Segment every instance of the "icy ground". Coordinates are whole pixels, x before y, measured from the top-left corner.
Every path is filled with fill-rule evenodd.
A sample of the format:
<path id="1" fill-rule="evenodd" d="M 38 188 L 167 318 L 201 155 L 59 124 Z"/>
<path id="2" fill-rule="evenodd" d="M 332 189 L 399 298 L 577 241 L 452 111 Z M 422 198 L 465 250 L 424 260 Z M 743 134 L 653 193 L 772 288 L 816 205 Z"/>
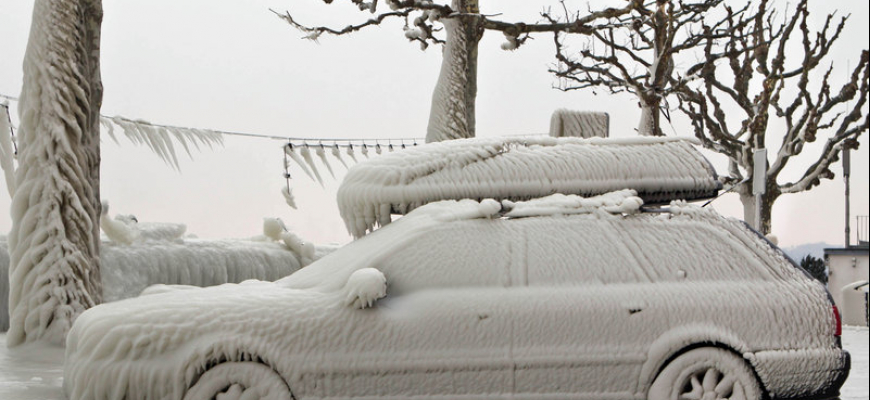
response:
<path id="1" fill-rule="evenodd" d="M 63 350 L 56 348 L 42 348 L 27 346 L 10 350 L 6 346 L 6 333 L 0 333 L 0 399 L 19 400 L 39 400 L 64 399 L 62 390 Z M 843 400 L 870 400 L 870 392 L 868 378 L 870 374 L 870 357 L 867 356 L 870 339 L 867 328 L 844 327 L 843 332 L 844 347 L 852 354 L 852 368 L 849 378 L 841 391 Z"/>

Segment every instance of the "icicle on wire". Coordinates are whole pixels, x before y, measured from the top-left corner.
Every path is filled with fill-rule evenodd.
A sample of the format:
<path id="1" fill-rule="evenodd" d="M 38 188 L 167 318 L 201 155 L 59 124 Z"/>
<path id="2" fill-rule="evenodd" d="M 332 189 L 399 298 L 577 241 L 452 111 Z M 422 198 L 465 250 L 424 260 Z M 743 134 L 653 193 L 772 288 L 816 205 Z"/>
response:
<path id="1" fill-rule="evenodd" d="M 334 180 L 336 176 L 329 159 L 329 155 L 338 160 L 345 168 L 349 169 L 348 159 L 355 163 L 359 161 L 355 154 L 358 147 L 364 157 L 369 158 L 369 148 L 373 147 L 376 154 L 381 154 L 385 151 L 390 152 L 398 151 L 407 149 L 406 140 L 411 141 L 411 146 L 417 146 L 419 142 L 415 139 L 328 139 L 322 140 L 316 139 L 317 144 L 309 144 L 307 140 L 303 140 L 296 138 L 287 138 L 287 143 L 284 147 L 285 155 L 286 164 L 290 165 L 289 160 L 293 161 L 310 178 L 323 186 L 324 182 L 311 153 L 311 148 Z M 348 157 L 342 157 L 341 147 L 346 149 L 345 153 Z M 380 140 L 387 140 L 387 146 L 381 146 Z M 401 143 L 397 146 L 393 144 L 393 140 L 397 140 Z M 331 152 L 326 152 L 328 147 Z"/>
<path id="2" fill-rule="evenodd" d="M 286 186 L 282 190 L 282 194 L 284 198 L 286 203 L 293 209 L 298 209 L 290 186 L 290 181 L 292 178 L 290 171 L 290 167 L 289 156 L 287 151 L 283 151 L 284 165 L 285 172 L 284 173 L 284 177 L 286 182 Z"/>

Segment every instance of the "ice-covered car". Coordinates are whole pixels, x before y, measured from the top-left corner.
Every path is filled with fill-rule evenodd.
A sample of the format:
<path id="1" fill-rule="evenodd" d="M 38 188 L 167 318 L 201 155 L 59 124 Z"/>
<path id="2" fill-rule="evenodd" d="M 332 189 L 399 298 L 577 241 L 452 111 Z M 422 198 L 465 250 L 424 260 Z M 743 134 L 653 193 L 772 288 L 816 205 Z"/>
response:
<path id="1" fill-rule="evenodd" d="M 806 275 L 777 249 L 740 221 L 723 218 L 711 210 L 676 202 L 654 213 L 640 210 L 642 201 L 629 190 L 592 198 L 557 195 L 527 202 L 461 200 L 430 203 L 275 283 L 253 282 L 156 294 L 95 307 L 79 316 L 68 336 L 64 384 L 69 399 L 424 399 L 771 399 L 824 398 L 835 395 L 848 373 L 849 357 L 841 347 L 839 318 L 824 287 Z"/>

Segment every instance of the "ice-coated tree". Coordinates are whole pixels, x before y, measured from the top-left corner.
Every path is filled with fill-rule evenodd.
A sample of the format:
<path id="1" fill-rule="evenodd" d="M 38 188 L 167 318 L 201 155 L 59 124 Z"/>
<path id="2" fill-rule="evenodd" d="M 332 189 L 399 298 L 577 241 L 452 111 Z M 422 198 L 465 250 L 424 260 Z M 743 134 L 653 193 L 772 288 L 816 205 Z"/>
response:
<path id="1" fill-rule="evenodd" d="M 446 38 L 443 51 L 441 69 L 432 98 L 431 109 L 427 129 L 426 142 L 475 137 L 475 107 L 477 88 L 478 45 L 484 31 L 478 22 L 479 9 L 478 0 L 452 0 L 452 8 L 468 15 L 444 20 L 443 24 L 446 32 Z"/>
<path id="2" fill-rule="evenodd" d="M 835 63 L 841 66 L 847 62 L 828 58 L 833 45 L 839 39 L 848 17 L 837 20 L 834 14 L 827 15 L 820 30 L 810 29 L 811 20 L 807 0 L 802 0 L 784 13 L 780 21 L 769 0 L 759 0 L 753 12 L 739 16 L 729 9 L 723 39 L 716 39 L 708 27 L 701 63 L 690 68 L 689 75 L 698 78 L 693 82 L 679 82 L 679 109 L 689 117 L 696 137 L 708 148 L 728 157 L 730 166 L 726 180 L 733 184 L 744 206 L 744 219 L 755 227 L 755 204 L 752 191 L 754 180 L 763 179 L 766 192 L 762 198 L 760 232 L 770 233 L 772 206 L 780 196 L 809 190 L 818 185 L 822 179 L 831 179 L 835 176 L 829 167 L 838 160 L 843 150 L 857 148 L 859 136 L 868 130 L 870 119 L 868 115 L 867 97 L 870 84 L 870 59 L 867 49 L 860 51 L 859 58 L 841 86 L 832 82 L 843 73 L 835 73 Z M 793 182 L 782 182 L 781 173 L 796 156 L 812 162 Z M 754 168 L 753 151 L 761 148 L 770 148 L 766 176 L 752 176 Z M 824 139 L 820 151 L 806 151 L 806 144 Z"/>
<path id="3" fill-rule="evenodd" d="M 102 95 L 99 60 L 102 7 L 100 0 L 35 0 L 31 29 L 24 60 L 24 81 L 19 105 L 20 127 L 18 134 L 18 167 L 15 173 L 16 184 L 11 209 L 13 226 L 9 236 L 10 258 L 10 326 L 7 338 L 8 347 L 35 341 L 63 344 L 67 332 L 78 314 L 102 301 L 99 264 L 99 117 Z"/>
<path id="4" fill-rule="evenodd" d="M 566 91 L 590 88 L 600 88 L 614 94 L 626 92 L 636 95 L 642 115 L 638 123 L 637 133 L 647 136 L 662 136 L 661 117 L 667 111 L 666 98 L 674 94 L 676 87 L 681 81 L 674 65 L 680 53 L 691 53 L 704 43 L 706 36 L 703 28 L 704 24 L 712 25 L 713 32 L 727 21 L 711 22 L 712 12 L 722 4 L 724 0 L 692 0 L 688 1 L 655 0 L 638 3 L 629 13 L 612 16 L 598 29 L 580 39 L 580 48 L 571 45 L 576 36 L 557 31 L 555 37 L 557 64 L 551 70 L 559 79 L 559 88 Z M 574 18 L 562 1 L 564 17 L 544 12 L 544 17 L 551 21 Z"/>
<path id="5" fill-rule="evenodd" d="M 583 34 L 590 34 L 598 29 L 598 23 L 609 18 L 616 18 L 642 6 L 642 0 L 631 0 L 621 7 L 568 16 L 565 20 L 547 19 L 537 22 L 506 22 L 497 20 L 480 12 L 479 0 L 452 0 L 442 3 L 430 0 L 384 0 L 385 5 L 390 9 L 386 12 L 378 12 L 378 0 L 347 0 L 363 11 L 371 13 L 375 16 L 361 23 L 338 29 L 321 26 L 309 26 L 298 23 L 289 12 L 277 14 L 293 26 L 305 32 L 308 39 L 316 39 L 324 33 L 336 35 L 342 35 L 355 32 L 366 27 L 379 25 L 387 19 L 400 18 L 405 20 L 404 33 L 410 41 L 419 42 L 424 50 L 431 43 L 444 45 L 441 69 L 434 92 L 426 138 L 426 142 L 475 137 L 475 105 L 477 92 L 478 44 L 486 30 L 502 32 L 507 40 L 501 45 L 504 50 L 515 50 L 527 40 L 530 34 L 544 32 L 561 32 Z M 333 0 L 323 0 L 329 4 Z M 439 37 L 442 31 L 445 38 Z"/>

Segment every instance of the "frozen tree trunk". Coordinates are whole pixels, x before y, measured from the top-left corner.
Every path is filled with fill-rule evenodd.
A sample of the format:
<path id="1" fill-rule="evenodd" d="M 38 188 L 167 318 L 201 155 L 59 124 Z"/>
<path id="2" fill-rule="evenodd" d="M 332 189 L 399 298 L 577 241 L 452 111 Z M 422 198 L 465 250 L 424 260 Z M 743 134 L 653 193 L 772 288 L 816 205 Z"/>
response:
<path id="1" fill-rule="evenodd" d="M 444 20 L 446 35 L 441 70 L 433 95 L 429 122 L 427 130 L 426 142 L 432 142 L 471 137 L 475 137 L 475 103 L 477 91 L 477 66 L 478 44 L 483 32 L 475 17 L 459 17 Z M 453 0 L 452 9 L 471 14 L 479 14 L 478 0 Z"/>
<path id="2" fill-rule="evenodd" d="M 751 183 L 744 183 L 738 191 L 743 208 L 744 214 L 744 221 L 751 226 L 759 231 L 761 234 L 766 235 L 771 233 L 772 213 L 771 215 L 772 207 L 779 195 L 768 192 L 762 196 L 761 221 L 760 230 L 756 222 L 756 205 L 755 196 L 751 194 L 752 188 Z M 770 186 L 767 190 L 770 191 Z"/>
<path id="3" fill-rule="evenodd" d="M 666 85 L 667 81 L 673 72 L 673 67 L 672 56 L 662 54 L 665 50 L 666 46 L 657 40 L 655 46 L 655 50 L 656 56 L 649 68 L 649 80 L 646 88 L 642 87 L 636 88 L 642 113 L 637 130 L 640 136 L 664 136 L 661 127 L 661 105 L 663 100 L 661 92 Z M 661 35 L 656 36 L 661 40 Z M 661 15 L 657 18 L 664 18 Z"/>
<path id="4" fill-rule="evenodd" d="M 24 62 L 24 81 L 19 108 L 21 123 L 19 134 L 19 166 L 15 175 L 17 185 L 11 208 L 13 224 L 9 237 L 10 257 L 10 327 L 6 342 L 10 347 L 26 342 L 39 341 L 62 344 L 71 325 L 80 313 L 102 301 L 99 267 L 99 112 L 102 96 L 99 63 L 99 49 L 102 9 L 100 0 L 35 0 L 32 25 Z"/>
<path id="5" fill-rule="evenodd" d="M 642 136 L 662 136 L 659 132 L 660 116 L 659 111 L 657 106 L 646 104 L 641 101 L 641 107 L 642 111 L 639 123 L 637 129 L 638 134 Z"/>

